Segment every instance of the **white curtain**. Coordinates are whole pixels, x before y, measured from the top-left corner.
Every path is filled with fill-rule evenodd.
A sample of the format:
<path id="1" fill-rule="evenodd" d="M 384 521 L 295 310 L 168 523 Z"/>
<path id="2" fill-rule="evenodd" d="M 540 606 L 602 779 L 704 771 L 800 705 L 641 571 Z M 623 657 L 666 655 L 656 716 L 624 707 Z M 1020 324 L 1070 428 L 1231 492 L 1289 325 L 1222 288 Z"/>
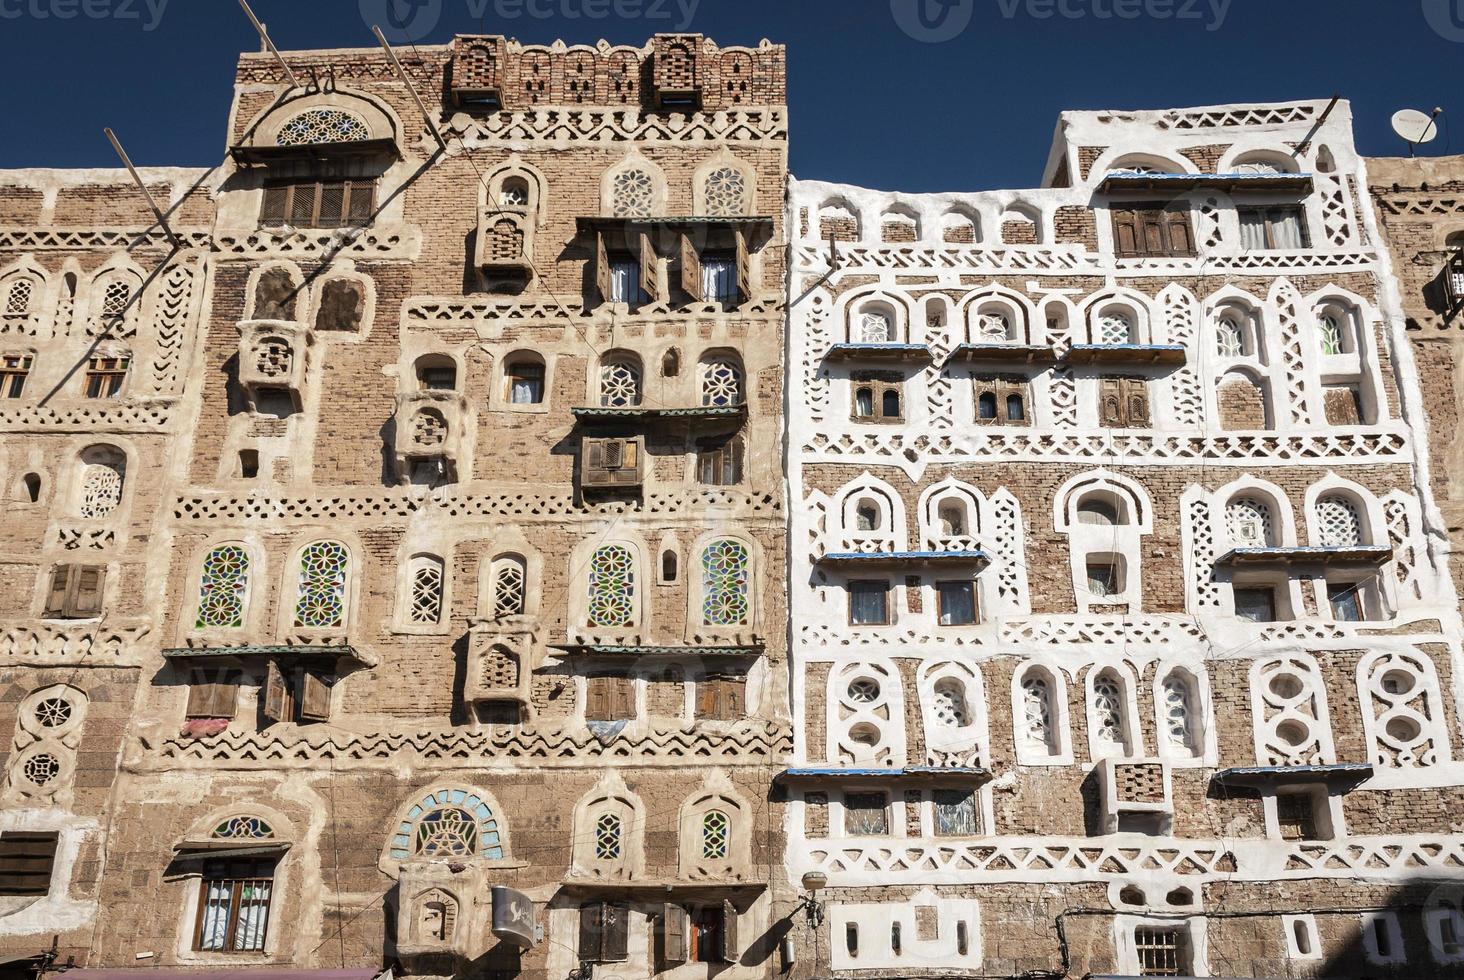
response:
<path id="1" fill-rule="evenodd" d="M 641 270 L 636 262 L 616 262 L 611 265 L 611 289 L 613 302 L 637 303 L 641 299 L 639 278 Z"/>
<path id="2" fill-rule="evenodd" d="M 1272 229 L 1275 240 L 1275 247 L 1279 249 L 1300 249 L 1304 247 L 1302 234 L 1301 217 L 1298 211 L 1283 210 L 1272 215 Z"/>
<path id="3" fill-rule="evenodd" d="M 707 302 L 734 302 L 737 297 L 737 281 L 735 263 L 725 260 L 712 259 L 704 261 L 702 265 L 702 292 Z"/>
<path id="4" fill-rule="evenodd" d="M 1245 250 L 1262 250 L 1267 249 L 1264 213 L 1254 213 L 1241 216 L 1241 224 L 1242 245 Z"/>

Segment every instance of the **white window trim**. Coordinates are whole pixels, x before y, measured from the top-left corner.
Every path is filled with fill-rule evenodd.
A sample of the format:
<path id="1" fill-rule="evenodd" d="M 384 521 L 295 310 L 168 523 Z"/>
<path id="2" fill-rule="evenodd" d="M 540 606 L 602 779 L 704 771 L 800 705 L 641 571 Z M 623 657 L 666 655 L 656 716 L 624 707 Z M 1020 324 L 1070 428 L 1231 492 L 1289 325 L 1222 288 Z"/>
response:
<path id="1" fill-rule="evenodd" d="M 1304 960 L 1319 960 L 1323 958 L 1319 933 L 1314 916 L 1309 914 L 1283 916 L 1282 921 L 1288 958 Z M 1301 952 L 1296 941 L 1296 928 L 1299 923 L 1308 936 L 1310 944 L 1310 952 Z"/>
<path id="2" fill-rule="evenodd" d="M 1407 955 L 1397 914 L 1392 911 L 1364 913 L 1361 918 L 1361 926 L 1364 954 L 1369 963 L 1381 965 L 1388 964 L 1403 964 L 1407 962 Z M 1377 949 L 1375 929 L 1386 929 L 1392 954 L 1384 958 Z"/>

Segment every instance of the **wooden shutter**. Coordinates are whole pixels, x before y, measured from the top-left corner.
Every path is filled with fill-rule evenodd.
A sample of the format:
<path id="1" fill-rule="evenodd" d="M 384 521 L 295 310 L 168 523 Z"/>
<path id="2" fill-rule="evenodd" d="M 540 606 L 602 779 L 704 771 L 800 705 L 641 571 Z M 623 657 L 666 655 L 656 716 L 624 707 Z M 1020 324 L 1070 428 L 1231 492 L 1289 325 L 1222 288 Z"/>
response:
<path id="1" fill-rule="evenodd" d="M 705 299 L 702 287 L 702 271 L 700 258 L 689 234 L 683 233 L 680 238 L 680 266 L 681 288 L 692 300 L 700 302 Z"/>
<path id="2" fill-rule="evenodd" d="M 689 918 L 685 909 L 680 906 L 668 904 L 663 907 L 659 928 L 661 940 L 663 966 L 684 965 L 690 959 L 689 938 Z"/>
<path id="3" fill-rule="evenodd" d="M 69 612 L 72 618 L 90 618 L 102 613 L 106 566 L 72 566 L 73 589 Z"/>
<path id="4" fill-rule="evenodd" d="M 1175 207 L 1167 210 L 1165 214 L 1168 248 L 1167 254 L 1173 256 L 1192 256 L 1196 254 L 1188 209 Z"/>
<path id="5" fill-rule="evenodd" d="M 298 227 L 312 227 L 316 220 L 319 185 L 314 183 L 298 183 L 291 186 L 292 197 L 290 211 L 289 224 Z"/>
<path id="6" fill-rule="evenodd" d="M 580 907 L 580 919 L 578 956 L 582 961 L 601 962 L 602 946 L 602 917 L 603 905 L 599 903 L 591 903 Z"/>
<path id="7" fill-rule="evenodd" d="M 741 940 L 739 926 L 739 916 L 737 910 L 730 900 L 723 900 L 723 921 L 721 959 L 727 963 L 737 963 L 739 959 L 741 950 Z"/>
<path id="8" fill-rule="evenodd" d="M 596 288 L 599 294 L 599 303 L 609 303 L 612 298 L 612 274 L 603 231 L 596 231 L 595 267 L 594 272 Z"/>
<path id="9" fill-rule="evenodd" d="M 632 681 L 627 677 L 604 678 L 607 682 L 607 700 L 610 713 L 610 720 L 625 720 L 632 719 L 635 715 L 634 702 L 634 691 Z"/>
<path id="10" fill-rule="evenodd" d="M 0 835 L 0 896 L 46 896 L 50 890 L 55 854 L 59 839 L 57 833 L 23 833 L 11 832 Z"/>
<path id="11" fill-rule="evenodd" d="M 235 708 L 238 671 L 215 668 L 196 668 L 192 674 L 191 688 L 186 713 L 188 718 L 234 718 Z"/>
<path id="12" fill-rule="evenodd" d="M 628 960 L 628 942 L 629 910 L 627 906 L 616 903 L 605 903 L 602 907 L 601 925 L 602 929 L 601 962 L 623 962 Z"/>
<path id="13" fill-rule="evenodd" d="M 642 231 L 640 235 L 639 259 L 640 263 L 640 276 L 641 286 L 648 302 L 653 303 L 658 301 L 658 269 L 657 254 L 648 232 Z"/>
<path id="14" fill-rule="evenodd" d="M 621 472 L 619 476 L 620 482 L 633 483 L 640 483 L 641 456 L 639 443 L 633 439 L 628 439 L 620 442 Z"/>
<path id="15" fill-rule="evenodd" d="M 610 678 L 599 676 L 586 678 L 586 698 L 585 717 L 587 721 L 604 721 L 611 720 L 610 709 L 609 684 Z"/>
<path id="16" fill-rule="evenodd" d="M 706 676 L 696 686 L 696 718 L 717 720 L 722 717 L 718 712 L 720 697 L 719 689 L 720 681 Z"/>
<path id="17" fill-rule="evenodd" d="M 625 465 L 625 444 L 623 440 L 616 439 L 601 442 L 602 467 L 608 470 L 617 470 Z"/>
<path id="18" fill-rule="evenodd" d="M 1166 255 L 1164 216 L 1162 211 L 1153 208 L 1136 210 L 1139 234 L 1138 254 L 1149 257 Z"/>
<path id="19" fill-rule="evenodd" d="M 353 226 L 363 226 L 369 223 L 375 209 L 376 181 L 353 181 L 350 185 L 349 206 L 346 223 Z"/>
<path id="20" fill-rule="evenodd" d="M 749 250 L 746 235 L 743 229 L 739 227 L 734 230 L 736 253 L 737 286 L 743 303 L 749 302 L 753 297 Z"/>
<path id="21" fill-rule="evenodd" d="M 272 184 L 264 188 L 259 222 L 262 227 L 277 227 L 285 224 L 288 211 L 290 186 L 286 184 Z"/>
<path id="22" fill-rule="evenodd" d="M 1117 257 L 1134 257 L 1139 255 L 1139 245 L 1140 239 L 1137 223 L 1137 214 L 1133 208 L 1112 209 L 1115 253 Z"/>
<path id="23" fill-rule="evenodd" d="M 289 716 L 290 701 L 287 680 L 275 660 L 268 661 L 266 681 L 263 690 L 263 715 L 271 721 L 280 722 L 288 720 Z"/>
<path id="24" fill-rule="evenodd" d="M 1147 426 L 1150 422 L 1147 384 L 1144 379 L 1136 378 L 1124 379 L 1124 416 L 1126 424 L 1132 427 Z"/>
<path id="25" fill-rule="evenodd" d="M 329 721 L 331 688 L 331 681 L 315 671 L 305 671 L 302 680 L 302 694 L 300 704 L 300 717 L 302 721 L 324 722 Z"/>
<path id="26" fill-rule="evenodd" d="M 54 566 L 43 616 L 48 619 L 61 618 L 67 616 L 67 600 L 72 566 L 63 564 Z"/>
<path id="27" fill-rule="evenodd" d="M 343 224 L 347 208 L 346 200 L 348 185 L 343 181 L 332 181 L 321 183 L 316 225 L 320 227 L 336 227 Z"/>
<path id="28" fill-rule="evenodd" d="M 1100 424 L 1106 427 L 1121 427 L 1124 423 L 1124 393 L 1121 379 L 1103 378 L 1100 382 L 1100 402 L 1099 406 Z"/>

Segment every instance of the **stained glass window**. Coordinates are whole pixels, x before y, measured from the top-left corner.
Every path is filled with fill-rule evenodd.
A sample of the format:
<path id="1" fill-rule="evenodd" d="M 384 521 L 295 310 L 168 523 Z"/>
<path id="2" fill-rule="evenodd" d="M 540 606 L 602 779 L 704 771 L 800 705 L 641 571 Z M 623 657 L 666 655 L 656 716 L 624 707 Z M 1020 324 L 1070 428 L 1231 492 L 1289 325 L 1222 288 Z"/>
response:
<path id="1" fill-rule="evenodd" d="M 205 556 L 200 580 L 198 616 L 195 625 L 195 629 L 224 628 L 239 628 L 243 625 L 250 570 L 249 554 L 242 546 L 231 544 L 214 548 Z"/>
<path id="2" fill-rule="evenodd" d="M 211 836 L 218 839 L 268 839 L 274 837 L 274 831 L 265 821 L 255 816 L 237 816 L 228 819 L 218 825 Z"/>
<path id="3" fill-rule="evenodd" d="M 347 549 L 339 543 L 326 541 L 311 544 L 302 553 L 300 559 L 300 573 L 294 623 L 298 627 L 326 628 L 343 626 L 345 622 L 345 595 L 349 557 Z"/>
<path id="4" fill-rule="evenodd" d="M 728 857 L 730 821 L 724 812 L 713 810 L 704 815 L 702 823 L 702 857 L 708 859 L 723 859 Z"/>
<path id="5" fill-rule="evenodd" d="M 291 119 L 282 126 L 276 139 L 279 146 L 293 146 L 364 141 L 370 139 L 370 132 L 364 121 L 352 114 L 339 109 L 322 107 L 307 110 Z"/>
<path id="6" fill-rule="evenodd" d="M 742 388 L 742 372 L 736 363 L 725 359 L 707 361 L 702 366 L 701 390 L 702 396 L 702 405 L 708 407 L 731 407 L 741 405 L 744 400 Z"/>
<path id="7" fill-rule="evenodd" d="M 590 565 L 589 600 L 589 626 L 615 628 L 629 625 L 633 622 L 635 606 L 635 581 L 634 558 L 629 548 L 617 545 L 599 548 L 592 557 Z"/>
<path id="8" fill-rule="evenodd" d="M 704 625 L 717 626 L 747 625 L 750 609 L 748 579 L 749 554 L 745 545 L 729 539 L 710 544 L 703 553 Z"/>
<path id="9" fill-rule="evenodd" d="M 417 826 L 416 841 L 416 853 L 431 856 L 471 856 L 477 854 L 478 824 L 471 814 L 459 808 L 442 808 L 431 812 L 422 817 Z"/>
<path id="10" fill-rule="evenodd" d="M 1328 312 L 1320 316 L 1318 323 L 1320 344 L 1324 355 L 1337 355 L 1345 352 L 1345 342 L 1343 329 L 1339 318 L 1336 314 Z"/>
<path id="11" fill-rule="evenodd" d="M 504 849 L 497 821 L 487 802 L 476 793 L 463 789 L 439 789 L 424 796 L 405 812 L 391 841 L 389 853 L 394 860 L 406 860 L 414 855 L 477 856 L 496 860 L 504 857 Z"/>

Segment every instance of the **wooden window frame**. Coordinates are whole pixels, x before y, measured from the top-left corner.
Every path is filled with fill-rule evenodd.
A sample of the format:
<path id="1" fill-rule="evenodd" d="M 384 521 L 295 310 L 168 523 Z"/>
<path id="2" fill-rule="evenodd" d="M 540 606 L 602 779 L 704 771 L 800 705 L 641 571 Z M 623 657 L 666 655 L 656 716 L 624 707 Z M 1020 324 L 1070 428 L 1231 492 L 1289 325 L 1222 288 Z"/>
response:
<path id="1" fill-rule="evenodd" d="M 233 719 L 236 714 L 238 689 L 242 672 L 231 668 L 207 667 L 195 667 L 190 670 L 190 689 L 185 714 L 186 719 Z"/>
<path id="2" fill-rule="evenodd" d="M 980 625 L 981 621 L 981 613 L 979 597 L 979 592 L 974 581 L 963 579 L 958 580 L 939 580 L 935 584 L 936 610 L 937 614 L 936 621 L 942 628 L 955 628 Z M 943 590 L 944 586 L 963 586 L 970 591 L 972 617 L 969 622 L 953 623 L 946 624 L 942 622 L 945 612 L 946 599 Z"/>
<path id="3" fill-rule="evenodd" d="M 890 836 L 893 832 L 893 825 L 890 794 L 882 790 L 852 790 L 844 793 L 842 798 L 843 822 L 843 833 L 845 837 L 873 837 Z M 876 798 L 883 800 L 882 807 L 876 808 L 881 810 L 883 817 L 883 831 L 878 833 L 862 833 L 856 834 L 851 831 L 850 812 L 856 809 L 849 804 L 856 799 L 871 800 Z"/>
<path id="4" fill-rule="evenodd" d="M 508 359 L 504 368 L 504 402 L 512 408 L 524 410 L 529 406 L 544 405 L 548 397 L 547 384 L 548 374 L 547 363 L 520 355 Z M 536 371 L 539 388 L 537 401 L 519 402 L 514 401 L 514 387 L 519 380 L 533 380 Z"/>
<path id="5" fill-rule="evenodd" d="M 704 486 L 737 486 L 745 481 L 746 441 L 743 433 L 739 431 L 729 436 L 700 439 L 697 443 L 696 470 L 697 482 Z"/>
<path id="6" fill-rule="evenodd" d="M 1115 256 L 1119 258 L 1177 257 L 1192 257 L 1196 256 L 1195 243 L 1188 205 L 1146 202 L 1110 204 Z"/>
<path id="7" fill-rule="evenodd" d="M 276 904 L 276 881 L 277 859 L 249 859 L 245 858 L 216 862 L 205 861 L 199 881 L 199 891 L 194 928 L 193 951 L 206 953 L 259 955 L 267 950 L 271 923 Z M 269 896 L 265 903 L 264 921 L 257 950 L 240 950 L 233 948 L 238 926 L 238 918 L 241 908 L 243 887 L 249 883 L 269 882 Z M 225 949 L 205 949 L 203 927 L 209 899 L 210 882 L 227 880 L 231 885 L 230 903 L 224 929 Z M 245 875 L 231 873 L 250 868 L 260 871 L 268 867 L 268 874 Z M 227 876 L 216 873 L 219 868 L 230 869 L 231 874 Z"/>
<path id="8" fill-rule="evenodd" d="M 1102 428 L 1152 428 L 1152 409 L 1148 387 L 1150 379 L 1138 376 L 1105 376 L 1098 378 L 1099 423 Z M 1117 411 L 1111 418 L 1106 409 L 1110 398 L 1116 398 Z M 1133 412 L 1133 400 L 1137 397 L 1142 398 L 1142 413 Z"/>
<path id="9" fill-rule="evenodd" d="M 869 371 L 865 372 L 855 372 L 851 378 L 851 398 L 850 411 L 852 420 L 864 424 L 902 424 L 905 420 L 905 398 L 903 388 L 906 380 L 896 372 Z M 859 413 L 858 396 L 860 389 L 870 387 L 872 395 L 871 415 L 866 416 Z M 884 395 L 892 391 L 898 396 L 900 409 L 896 416 L 884 415 Z"/>
<path id="10" fill-rule="evenodd" d="M 335 228 L 368 227 L 376 211 L 376 201 L 380 178 L 353 178 L 319 175 L 272 178 L 265 182 L 259 220 L 260 227 Z M 342 197 L 339 210 L 325 208 L 327 188 L 338 188 Z"/>
<path id="11" fill-rule="evenodd" d="M 584 716 L 585 722 L 607 722 L 634 721 L 637 717 L 635 685 L 634 679 L 627 675 L 621 674 L 598 673 L 586 677 Z"/>
<path id="12" fill-rule="evenodd" d="M 878 627 L 892 625 L 892 595 L 893 589 L 888 579 L 858 579 L 847 582 L 847 587 L 849 596 L 848 611 L 848 625 L 853 626 Z M 876 622 L 859 622 L 854 619 L 855 603 L 855 586 L 881 586 L 884 597 L 884 616 L 882 621 Z"/>
<path id="13" fill-rule="evenodd" d="M 34 364 L 34 354 L 0 355 L 0 399 L 17 399 L 23 396 L 25 387 Z"/>
<path id="14" fill-rule="evenodd" d="M 625 902 L 593 901 L 580 905 L 579 910 L 579 919 L 577 955 L 579 961 L 594 963 L 615 963 L 628 961 L 628 945 L 630 906 Z M 616 913 L 616 923 L 612 930 L 606 927 L 607 913 L 612 910 Z"/>
<path id="15" fill-rule="evenodd" d="M 1032 409 L 1029 378 L 1007 375 L 978 375 L 973 378 L 973 413 L 975 424 L 989 426 L 1031 427 Z M 1007 401 L 1012 395 L 1021 398 L 1024 418 L 1020 420 L 1012 420 L 1007 417 L 1006 409 Z M 980 414 L 980 399 L 988 393 L 996 399 L 996 415 L 990 419 L 983 419 Z"/>
<path id="16" fill-rule="evenodd" d="M 298 725 L 329 722 L 331 693 L 338 679 L 332 672 L 301 665 L 287 665 L 282 668 L 279 661 L 271 659 L 267 664 L 266 678 L 260 693 L 261 712 L 266 720 L 278 723 L 289 722 Z"/>
<path id="17" fill-rule="evenodd" d="M 745 674 L 709 673 L 695 683 L 695 719 L 700 720 L 727 721 L 741 720 L 745 715 L 747 678 Z"/>
<path id="18" fill-rule="evenodd" d="M 87 369 L 84 375 L 84 397 L 95 399 L 113 399 L 121 394 L 130 370 L 131 356 L 95 356 L 89 359 Z"/>
<path id="19" fill-rule="evenodd" d="M 42 618 L 57 620 L 86 620 L 98 618 L 103 614 L 107 566 L 67 563 L 53 565 Z M 94 577 L 94 583 L 87 583 L 89 575 Z M 94 597 L 94 601 L 88 601 L 88 597 Z"/>
<path id="20" fill-rule="evenodd" d="M 1277 222 L 1273 220 L 1273 212 L 1284 211 L 1296 214 L 1300 231 L 1302 249 L 1309 249 L 1313 246 L 1305 208 L 1300 204 L 1279 204 L 1275 205 L 1240 205 L 1236 207 L 1237 220 L 1243 225 L 1247 216 L 1260 215 L 1264 220 L 1265 250 L 1276 250 L 1280 248 L 1276 243 L 1275 229 Z"/>

